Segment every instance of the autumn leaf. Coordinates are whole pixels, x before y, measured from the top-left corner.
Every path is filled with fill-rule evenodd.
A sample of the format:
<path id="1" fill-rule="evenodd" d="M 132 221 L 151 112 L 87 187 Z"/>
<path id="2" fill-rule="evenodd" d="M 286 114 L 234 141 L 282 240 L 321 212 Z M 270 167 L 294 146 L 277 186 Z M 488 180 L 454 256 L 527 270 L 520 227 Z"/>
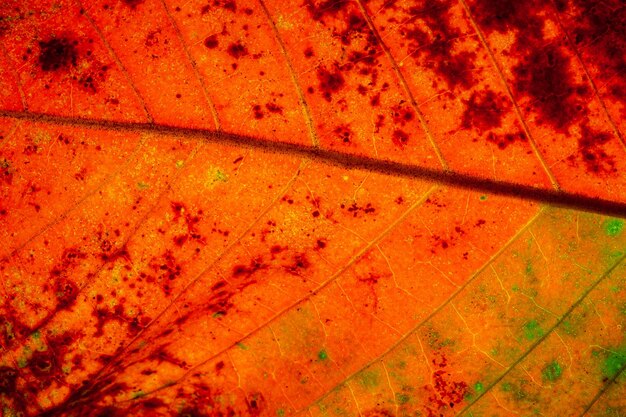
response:
<path id="1" fill-rule="evenodd" d="M 626 414 L 626 292 L 625 271 L 626 163 L 625 126 L 626 10 L 622 1 L 398 0 L 188 0 L 7 0 L 0 5 L 0 326 L 0 403 L 3 416 L 394 416 L 618 416 Z"/>

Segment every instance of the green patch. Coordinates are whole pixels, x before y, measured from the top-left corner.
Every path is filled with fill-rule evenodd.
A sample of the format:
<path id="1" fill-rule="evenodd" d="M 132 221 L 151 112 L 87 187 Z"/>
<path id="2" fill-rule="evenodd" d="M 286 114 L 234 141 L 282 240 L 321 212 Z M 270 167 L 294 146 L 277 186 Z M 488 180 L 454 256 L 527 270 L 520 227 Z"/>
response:
<path id="1" fill-rule="evenodd" d="M 523 328 L 524 330 L 524 335 L 527 340 L 531 340 L 536 339 L 542 336 L 543 336 L 544 332 L 541 328 L 539 324 L 536 320 L 531 320 L 525 324 Z"/>
<path id="2" fill-rule="evenodd" d="M 501 387 L 502 391 L 507 392 L 508 392 L 512 391 L 514 387 L 513 386 L 511 383 L 507 382 L 501 385 Z"/>
<path id="3" fill-rule="evenodd" d="M 184 165 L 184 161 L 182 160 L 177 160 L 175 164 L 177 169 L 181 169 Z"/>
<path id="4" fill-rule="evenodd" d="M 626 349 L 624 348 L 619 351 L 615 352 L 611 352 L 605 360 L 602 367 L 602 371 L 604 375 L 608 378 L 613 378 L 617 373 L 621 371 L 624 366 L 626 366 Z"/>
<path id="5" fill-rule="evenodd" d="M 277 410 L 276 413 L 278 417 L 284 417 L 285 413 L 285 410 L 281 408 Z"/>
<path id="6" fill-rule="evenodd" d="M 210 167 L 207 171 L 207 178 L 204 184 L 207 189 L 211 189 L 215 187 L 219 183 L 228 181 L 229 176 L 217 167 Z"/>
<path id="7" fill-rule="evenodd" d="M 140 390 L 140 391 L 135 392 L 131 394 L 131 399 L 135 399 L 143 397 L 147 395 L 144 391 Z"/>
<path id="8" fill-rule="evenodd" d="M 149 184 L 142 182 L 138 182 L 137 184 L 137 188 L 140 190 L 144 190 L 149 188 L 150 187 Z"/>
<path id="9" fill-rule="evenodd" d="M 27 358 L 25 357 L 21 357 L 17 359 L 17 364 L 19 368 L 24 368 L 27 366 L 28 362 Z"/>
<path id="10" fill-rule="evenodd" d="M 216 312 L 211 316 L 214 318 L 219 318 L 225 315 L 224 314 L 224 313 L 219 311 L 217 312 Z"/>
<path id="11" fill-rule="evenodd" d="M 370 389 L 374 388 L 379 385 L 380 379 L 378 372 L 374 371 L 363 371 L 359 376 L 359 381 L 364 388 Z"/>
<path id="12" fill-rule="evenodd" d="M 476 382 L 474 386 L 474 390 L 478 393 L 479 393 L 483 392 L 484 388 L 483 384 L 479 381 L 477 382 Z"/>
<path id="13" fill-rule="evenodd" d="M 249 348 L 248 346 L 240 342 L 239 341 L 236 345 L 241 349 L 244 350 L 248 350 Z"/>
<path id="14" fill-rule="evenodd" d="M 526 275 L 530 275 L 534 272 L 533 271 L 532 261 L 528 260 L 526 262 L 525 271 Z"/>
<path id="15" fill-rule="evenodd" d="M 485 195 L 481 195 L 479 198 L 480 201 L 485 201 L 489 198 Z"/>
<path id="16" fill-rule="evenodd" d="M 608 220 L 604 222 L 604 227 L 605 231 L 608 236 L 615 236 L 619 235 L 622 231 L 624 226 L 624 224 L 623 220 L 619 219 L 608 219 Z"/>
<path id="17" fill-rule="evenodd" d="M 396 396 L 396 402 L 401 405 L 404 404 L 408 403 L 410 401 L 410 397 L 408 395 L 401 393 L 397 393 Z"/>
<path id="18" fill-rule="evenodd" d="M 571 321 L 566 319 L 561 323 L 561 327 L 566 334 L 571 336 L 575 336 L 577 335 L 577 331 L 574 327 L 574 325 Z"/>
<path id="19" fill-rule="evenodd" d="M 326 360 L 328 359 L 328 355 L 326 351 L 326 350 L 323 349 L 319 351 L 317 356 L 319 360 Z"/>
<path id="20" fill-rule="evenodd" d="M 542 376 L 544 380 L 551 381 L 555 381 L 561 377 L 563 370 L 561 365 L 557 361 L 553 361 L 548 364 L 543 368 L 542 372 Z"/>

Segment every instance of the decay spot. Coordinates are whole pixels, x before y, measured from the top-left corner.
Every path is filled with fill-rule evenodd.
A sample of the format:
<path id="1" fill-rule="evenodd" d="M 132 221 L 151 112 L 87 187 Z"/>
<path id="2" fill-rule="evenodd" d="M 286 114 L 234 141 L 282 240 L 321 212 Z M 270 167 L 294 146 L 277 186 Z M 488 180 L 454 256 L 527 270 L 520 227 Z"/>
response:
<path id="1" fill-rule="evenodd" d="M 345 83 L 344 78 L 336 64 L 332 71 L 324 67 L 319 67 L 317 71 L 317 76 L 319 83 L 319 87 L 321 91 L 324 98 L 329 102 L 332 100 L 332 94 L 336 93 L 344 87 Z"/>
<path id="2" fill-rule="evenodd" d="M 123 0 L 124 3 L 131 8 L 134 9 L 139 5 L 143 3 L 146 0 Z"/>
<path id="3" fill-rule="evenodd" d="M 217 35 L 212 35 L 205 38 L 204 42 L 204 46 L 210 49 L 213 49 L 217 47 L 219 43 L 217 37 Z"/>
<path id="4" fill-rule="evenodd" d="M 350 2 L 349 0 L 324 0 L 315 5 L 316 2 L 312 0 L 306 0 L 304 4 L 313 19 L 317 21 L 322 21 L 325 16 L 336 16 L 338 13 L 347 8 Z"/>
<path id="5" fill-rule="evenodd" d="M 40 41 L 39 44 L 41 51 L 38 60 L 40 67 L 43 71 L 50 72 L 61 70 L 65 70 L 76 66 L 78 57 L 78 53 L 76 49 L 77 41 L 71 41 L 66 38 L 53 38 L 47 41 Z"/>
<path id="6" fill-rule="evenodd" d="M 236 59 L 238 59 L 247 55 L 248 55 L 248 51 L 247 48 L 240 42 L 236 42 L 238 43 L 231 43 L 227 49 L 227 53 L 231 56 Z"/>
<path id="7" fill-rule="evenodd" d="M 406 47 L 406 53 L 416 61 L 417 65 L 431 69 L 438 77 L 445 81 L 450 88 L 462 87 L 466 89 L 474 85 L 473 63 L 477 54 L 467 51 L 455 51 L 457 39 L 465 35 L 459 29 L 449 24 L 453 19 L 450 2 L 446 0 L 422 2 L 420 6 L 407 7 L 406 12 L 410 17 L 400 30 L 400 34 L 407 40 Z"/>
<path id="8" fill-rule="evenodd" d="M 532 50 L 522 62 L 513 68 L 515 79 L 514 87 L 518 92 L 528 95 L 532 100 L 532 109 L 538 112 L 540 123 L 547 123 L 562 133 L 567 134 L 570 127 L 580 120 L 586 115 L 585 98 L 590 90 L 584 85 L 576 85 L 569 70 L 570 58 L 565 55 L 558 46 L 550 45 Z"/>
<path id="9" fill-rule="evenodd" d="M 401 130 L 395 130 L 392 135 L 392 142 L 397 146 L 403 149 L 406 144 L 408 143 L 409 139 L 409 135 L 405 132 Z"/>
<path id="10" fill-rule="evenodd" d="M 0 394 L 12 394 L 16 392 L 17 373 L 15 369 L 7 366 L 0 366 Z"/>
<path id="11" fill-rule="evenodd" d="M 510 108 L 510 104 L 506 97 L 491 90 L 480 92 L 474 91 L 469 99 L 465 103 L 465 109 L 462 117 L 461 126 L 465 129 L 475 128 L 481 133 L 501 126 L 503 116 Z"/>
<path id="12" fill-rule="evenodd" d="M 283 107 L 274 103 L 267 103 L 265 106 L 269 112 L 279 114 L 283 115 Z"/>
<path id="13" fill-rule="evenodd" d="M 609 175 L 613 175 L 617 174 L 617 169 L 615 166 L 615 158 L 605 152 L 602 146 L 612 139 L 612 135 L 606 132 L 599 132 L 592 129 L 585 122 L 580 126 L 581 132 L 581 136 L 578 140 L 578 156 L 583 162 L 587 171 L 597 175 L 602 174 Z M 571 164 L 575 165 L 575 157 L 571 156 L 567 159 Z"/>
<path id="14" fill-rule="evenodd" d="M 343 143 L 349 144 L 351 141 L 352 132 L 349 126 L 345 124 L 344 124 L 335 128 L 333 131 L 337 136 Z"/>
<path id="15" fill-rule="evenodd" d="M 435 357 L 431 360 L 434 370 L 432 376 L 433 383 L 424 387 L 430 394 L 426 408 L 428 417 L 437 417 L 443 415 L 444 410 L 451 408 L 464 401 L 464 397 L 468 392 L 468 386 L 466 382 L 453 380 L 453 375 L 448 365 L 446 356 L 443 351 L 437 351 Z"/>

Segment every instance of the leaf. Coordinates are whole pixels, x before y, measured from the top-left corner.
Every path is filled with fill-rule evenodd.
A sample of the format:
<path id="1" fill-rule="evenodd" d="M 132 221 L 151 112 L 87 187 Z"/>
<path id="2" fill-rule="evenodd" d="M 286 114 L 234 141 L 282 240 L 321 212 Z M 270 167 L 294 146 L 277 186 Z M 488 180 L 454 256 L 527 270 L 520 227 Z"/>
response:
<path id="1" fill-rule="evenodd" d="M 9 1 L 0 5 L 0 215 L 1 331 L 0 396 L 3 415 L 74 416 L 160 415 L 215 416 L 357 415 L 362 416 L 480 416 L 517 414 L 617 416 L 623 414 L 626 294 L 624 278 L 624 139 L 624 8 L 620 1 L 367 1 L 331 0 L 297 2 L 224 0 Z"/>

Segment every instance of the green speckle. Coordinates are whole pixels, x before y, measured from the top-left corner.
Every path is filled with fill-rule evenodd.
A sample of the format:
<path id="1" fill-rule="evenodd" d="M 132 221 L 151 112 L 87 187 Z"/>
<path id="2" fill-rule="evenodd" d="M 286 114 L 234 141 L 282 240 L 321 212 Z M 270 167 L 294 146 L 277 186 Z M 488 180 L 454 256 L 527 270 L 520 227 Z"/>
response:
<path id="1" fill-rule="evenodd" d="M 378 372 L 372 371 L 363 371 L 359 376 L 359 380 L 361 384 L 364 387 L 370 389 L 375 388 L 379 383 L 379 376 Z"/>
<path id="2" fill-rule="evenodd" d="M 223 182 L 227 182 L 229 178 L 227 174 L 220 169 L 216 167 L 210 167 L 207 171 L 207 179 L 204 184 L 206 188 L 211 189 L 215 187 L 218 183 Z"/>
<path id="3" fill-rule="evenodd" d="M 525 272 L 527 275 L 531 275 L 533 271 L 532 262 L 529 260 L 527 260 L 526 263 Z"/>
<path id="4" fill-rule="evenodd" d="M 511 288 L 512 291 L 514 292 L 518 292 L 520 290 L 519 286 L 515 285 L 514 284 Z"/>
<path id="5" fill-rule="evenodd" d="M 149 184 L 142 182 L 138 182 L 137 184 L 137 188 L 140 190 L 144 190 L 149 188 L 150 187 Z"/>
<path id="6" fill-rule="evenodd" d="M 17 364 L 19 368 L 23 368 L 27 366 L 28 362 L 29 361 L 25 358 L 27 357 L 21 357 L 17 359 Z"/>
<path id="7" fill-rule="evenodd" d="M 610 352 L 609 356 L 605 360 L 602 367 L 602 371 L 605 376 L 611 378 L 615 376 L 626 364 L 626 349 L 623 349 L 617 352 Z"/>
<path id="8" fill-rule="evenodd" d="M 481 393 L 484 389 L 484 388 L 483 384 L 479 381 L 480 382 L 476 382 L 474 386 L 474 390 L 478 393 Z"/>
<path id="9" fill-rule="evenodd" d="M 317 356 L 319 360 L 324 360 L 328 359 L 328 355 L 326 351 L 326 350 L 323 349 L 319 351 Z"/>
<path id="10" fill-rule="evenodd" d="M 554 381 L 560 378 L 562 374 L 563 370 L 561 365 L 557 361 L 553 361 L 548 364 L 543 368 L 542 373 L 543 380 Z"/>
<path id="11" fill-rule="evenodd" d="M 501 387 L 502 391 L 507 392 L 508 392 L 512 391 L 514 387 L 513 386 L 511 383 L 507 382 L 505 382 Z"/>
<path id="12" fill-rule="evenodd" d="M 485 201 L 489 198 L 485 195 L 481 195 L 479 198 L 480 201 Z"/>
<path id="13" fill-rule="evenodd" d="M 140 391 L 135 392 L 131 394 L 131 399 L 135 399 L 140 398 L 146 396 L 146 393 L 144 391 L 140 390 Z"/>
<path id="14" fill-rule="evenodd" d="M 539 324 L 536 320 L 531 320 L 524 325 L 524 334 L 526 339 L 528 340 L 532 340 L 541 337 L 544 333 Z"/>
<path id="15" fill-rule="evenodd" d="M 1 415 L 8 417 L 16 417 L 18 416 L 17 412 L 13 409 L 5 406 L 4 408 L 3 406 L 3 414 Z"/>
<path id="16" fill-rule="evenodd" d="M 177 169 L 181 169 L 184 165 L 184 161 L 183 160 L 179 160 L 175 162 L 177 163 L 175 164 Z"/>
<path id="17" fill-rule="evenodd" d="M 285 410 L 281 408 L 277 410 L 276 413 L 278 417 L 284 417 L 285 413 Z"/>
<path id="18" fill-rule="evenodd" d="M 248 350 L 249 348 L 248 346 L 240 342 L 239 341 L 236 345 L 241 349 L 244 350 Z"/>
<path id="19" fill-rule="evenodd" d="M 396 395 L 396 399 L 397 403 L 401 405 L 404 404 L 408 403 L 410 401 L 410 397 L 408 395 L 401 393 L 397 393 Z"/>
<path id="20" fill-rule="evenodd" d="M 224 314 L 224 313 L 219 311 L 217 312 L 216 312 L 211 316 L 214 318 L 219 318 L 225 315 Z"/>
<path id="21" fill-rule="evenodd" d="M 619 219 L 610 219 L 604 222 L 604 227 L 607 235 L 610 236 L 616 236 L 622 232 L 624 225 L 624 224 L 623 220 Z"/>
<path id="22" fill-rule="evenodd" d="M 576 330 L 573 325 L 571 321 L 567 320 L 564 320 L 561 324 L 561 326 L 564 332 L 568 335 L 572 336 L 576 336 L 577 334 Z"/>
<path id="23" fill-rule="evenodd" d="M 216 181 L 220 181 L 225 182 L 228 180 L 228 175 L 218 169 L 217 171 L 216 169 L 215 175 L 214 177 Z"/>
<path id="24" fill-rule="evenodd" d="M 39 340 L 41 338 L 41 334 L 39 330 L 35 330 L 31 335 L 31 337 L 35 340 Z"/>

